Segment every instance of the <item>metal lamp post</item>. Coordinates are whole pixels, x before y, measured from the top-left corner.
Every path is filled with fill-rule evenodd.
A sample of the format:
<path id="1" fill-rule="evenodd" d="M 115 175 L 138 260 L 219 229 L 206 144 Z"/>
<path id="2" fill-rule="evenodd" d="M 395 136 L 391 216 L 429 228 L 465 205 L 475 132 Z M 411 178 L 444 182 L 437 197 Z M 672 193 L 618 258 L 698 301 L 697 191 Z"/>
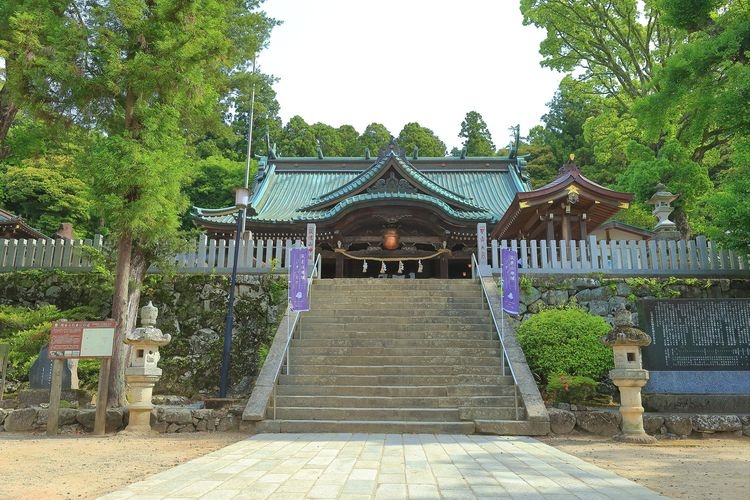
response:
<path id="1" fill-rule="evenodd" d="M 249 197 L 249 189 L 243 187 L 241 188 L 235 188 L 235 205 L 237 209 L 236 215 L 235 240 L 234 254 L 230 284 L 229 299 L 228 303 L 224 337 L 224 345 L 221 372 L 219 398 L 225 398 L 227 394 L 227 387 L 228 383 L 233 322 L 234 304 L 236 282 L 237 268 L 237 263 L 239 255 L 240 237 L 243 225 L 243 217 L 244 211 L 248 205 Z"/>

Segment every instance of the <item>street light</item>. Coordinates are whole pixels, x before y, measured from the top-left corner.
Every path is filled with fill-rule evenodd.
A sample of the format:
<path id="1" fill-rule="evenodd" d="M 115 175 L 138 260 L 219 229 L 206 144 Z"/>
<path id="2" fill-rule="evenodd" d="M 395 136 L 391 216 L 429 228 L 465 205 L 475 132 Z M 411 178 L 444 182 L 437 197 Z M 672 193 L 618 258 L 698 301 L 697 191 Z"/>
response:
<path id="1" fill-rule="evenodd" d="M 233 264 L 230 282 L 230 287 L 224 336 L 224 345 L 221 372 L 219 398 L 225 398 L 227 393 L 231 346 L 231 341 L 233 326 L 234 300 L 236 283 L 237 267 L 237 263 L 239 255 L 240 237 L 243 225 L 242 216 L 248 205 L 249 197 L 249 189 L 241 187 L 235 189 L 235 206 L 237 210 L 236 214 L 235 241 Z"/>

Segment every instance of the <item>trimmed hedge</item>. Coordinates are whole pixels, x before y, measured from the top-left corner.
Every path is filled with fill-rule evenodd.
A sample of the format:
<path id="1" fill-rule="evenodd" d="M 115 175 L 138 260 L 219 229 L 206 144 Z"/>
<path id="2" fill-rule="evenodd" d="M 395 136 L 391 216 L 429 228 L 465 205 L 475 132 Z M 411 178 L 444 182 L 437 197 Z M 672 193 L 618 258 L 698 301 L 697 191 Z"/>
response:
<path id="1" fill-rule="evenodd" d="M 576 307 L 567 306 L 559 308 L 542 310 L 522 323 L 517 330 L 517 336 L 532 371 L 546 384 L 552 374 L 566 374 L 585 377 L 597 378 L 613 367 L 613 353 L 611 348 L 602 344 L 600 338 L 608 333 L 612 327 L 601 317 L 592 315 Z"/>

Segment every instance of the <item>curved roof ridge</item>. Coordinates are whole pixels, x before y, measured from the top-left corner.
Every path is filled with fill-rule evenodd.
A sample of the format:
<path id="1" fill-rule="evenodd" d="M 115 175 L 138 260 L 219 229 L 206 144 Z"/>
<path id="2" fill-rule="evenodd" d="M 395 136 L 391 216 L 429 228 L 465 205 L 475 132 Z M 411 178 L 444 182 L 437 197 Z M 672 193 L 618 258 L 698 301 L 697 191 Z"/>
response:
<path id="1" fill-rule="evenodd" d="M 471 198 L 465 196 L 445 188 L 434 181 L 421 172 L 402 157 L 391 150 L 372 164 L 369 168 L 347 183 L 313 200 L 313 202 L 301 208 L 301 210 L 313 210 L 317 208 L 321 208 L 327 204 L 358 189 L 372 180 L 385 169 L 392 157 L 410 178 L 424 190 L 446 198 L 468 210 L 482 211 L 482 208 L 470 202 Z"/>

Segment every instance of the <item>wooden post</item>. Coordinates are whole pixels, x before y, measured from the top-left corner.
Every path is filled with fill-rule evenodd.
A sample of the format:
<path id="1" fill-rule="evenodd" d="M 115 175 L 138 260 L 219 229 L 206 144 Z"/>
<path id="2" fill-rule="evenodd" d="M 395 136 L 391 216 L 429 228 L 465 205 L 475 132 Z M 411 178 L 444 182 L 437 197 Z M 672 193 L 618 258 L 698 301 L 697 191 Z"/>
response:
<path id="1" fill-rule="evenodd" d="M 335 270 L 335 278 L 343 278 L 344 272 L 344 256 L 340 253 L 336 253 Z"/>
<path id="2" fill-rule="evenodd" d="M 47 426 L 46 435 L 57 435 L 58 427 L 60 401 L 61 397 L 63 365 L 66 361 L 65 359 L 54 359 L 53 362 L 50 395 L 50 400 L 48 409 Z"/>
<path id="3" fill-rule="evenodd" d="M 443 279 L 447 279 L 449 276 L 449 272 L 448 259 L 447 254 L 443 254 L 440 258 L 440 278 Z"/>
<path id="4" fill-rule="evenodd" d="M 546 230 L 547 234 L 546 238 L 548 242 L 555 240 L 554 229 L 554 215 L 552 214 L 548 214 L 547 226 Z"/>
<path id="5" fill-rule="evenodd" d="M 567 241 L 571 239 L 570 232 L 570 216 L 564 213 L 562 217 L 562 240 Z"/>
<path id="6" fill-rule="evenodd" d="M 99 378 L 97 398 L 94 431 L 94 435 L 105 435 L 106 419 L 106 409 L 108 393 L 108 382 L 111 358 L 103 358 L 101 361 L 101 366 L 99 374 Z"/>

